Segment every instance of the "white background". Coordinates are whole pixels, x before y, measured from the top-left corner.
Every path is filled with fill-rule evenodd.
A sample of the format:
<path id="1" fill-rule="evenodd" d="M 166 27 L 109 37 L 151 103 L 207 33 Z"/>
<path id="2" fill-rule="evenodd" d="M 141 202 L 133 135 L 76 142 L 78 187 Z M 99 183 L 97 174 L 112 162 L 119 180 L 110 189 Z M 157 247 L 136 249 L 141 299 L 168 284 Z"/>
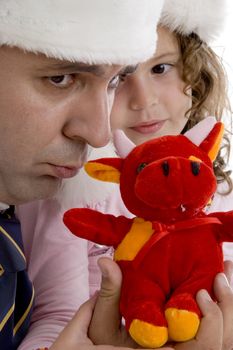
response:
<path id="1" fill-rule="evenodd" d="M 222 57 L 224 65 L 228 75 L 229 85 L 229 95 L 232 107 L 233 109 L 233 2 L 232 0 L 228 0 L 228 3 L 229 11 L 223 33 L 220 36 L 217 41 L 213 43 L 213 47 L 216 52 Z M 230 163 L 230 167 L 233 171 L 233 143 L 232 147 Z M 233 137 L 231 137 L 231 142 L 232 144 L 233 142 Z"/>

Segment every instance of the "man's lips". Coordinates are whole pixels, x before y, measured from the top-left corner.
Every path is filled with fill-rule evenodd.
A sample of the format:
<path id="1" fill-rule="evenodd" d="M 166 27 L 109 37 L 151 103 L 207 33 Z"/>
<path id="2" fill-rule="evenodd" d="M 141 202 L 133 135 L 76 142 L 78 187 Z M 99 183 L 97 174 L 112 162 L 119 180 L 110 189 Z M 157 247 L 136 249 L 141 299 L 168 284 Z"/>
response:
<path id="1" fill-rule="evenodd" d="M 152 121 L 144 123 L 141 123 L 135 126 L 131 127 L 131 129 L 138 132 L 142 134 L 146 134 L 155 133 L 159 131 L 162 127 L 164 124 L 166 120 L 162 120 L 164 121 Z"/>
<path id="2" fill-rule="evenodd" d="M 76 175 L 80 169 L 82 167 L 80 166 L 63 166 L 51 164 L 50 165 L 52 169 L 52 173 L 51 175 L 55 177 L 63 179 L 68 178 L 70 178 Z"/>

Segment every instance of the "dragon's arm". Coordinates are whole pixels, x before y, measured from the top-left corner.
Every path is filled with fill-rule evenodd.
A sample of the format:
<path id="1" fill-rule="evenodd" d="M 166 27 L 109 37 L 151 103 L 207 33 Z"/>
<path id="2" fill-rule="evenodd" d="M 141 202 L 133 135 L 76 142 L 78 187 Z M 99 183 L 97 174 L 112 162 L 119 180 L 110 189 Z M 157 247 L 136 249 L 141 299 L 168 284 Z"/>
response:
<path id="1" fill-rule="evenodd" d="M 222 225 L 217 225 L 217 233 L 218 241 L 221 242 L 233 242 L 233 209 L 232 211 L 224 212 L 217 212 L 209 214 L 209 216 L 218 218 Z"/>
<path id="2" fill-rule="evenodd" d="M 99 244 L 110 245 L 116 247 L 127 233 L 129 231 L 133 221 L 133 219 L 130 219 L 123 216 L 115 217 L 114 215 L 106 214 L 101 213 L 91 209 L 83 208 L 75 208 L 67 211 L 64 215 L 63 220 L 65 224 L 70 230 L 73 234 L 79 237 L 90 240 Z"/>

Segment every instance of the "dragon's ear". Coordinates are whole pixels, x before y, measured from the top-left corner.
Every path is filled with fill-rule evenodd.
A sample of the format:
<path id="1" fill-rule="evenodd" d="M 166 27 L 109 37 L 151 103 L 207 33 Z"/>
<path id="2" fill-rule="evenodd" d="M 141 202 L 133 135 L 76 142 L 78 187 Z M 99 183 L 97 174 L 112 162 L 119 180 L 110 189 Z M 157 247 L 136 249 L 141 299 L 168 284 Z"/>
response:
<path id="1" fill-rule="evenodd" d="M 219 122 L 218 123 L 214 117 L 207 117 L 201 121 L 183 135 L 185 136 L 196 145 L 200 147 L 203 151 L 207 153 L 212 162 L 214 161 L 218 153 L 223 135 L 224 131 L 224 127 L 223 123 Z"/>
<path id="2" fill-rule="evenodd" d="M 208 154 L 208 155 L 212 162 L 216 159 L 217 155 L 221 145 L 221 141 L 224 133 L 224 124 L 220 122 L 217 122 L 212 129 L 209 134 L 202 142 L 199 147 Z"/>
<path id="3" fill-rule="evenodd" d="M 120 158 L 103 158 L 99 159 L 87 162 L 84 166 L 85 170 L 88 174 L 91 177 L 102 181 L 115 183 L 119 183 L 120 179 L 121 169 L 124 161 Z"/>

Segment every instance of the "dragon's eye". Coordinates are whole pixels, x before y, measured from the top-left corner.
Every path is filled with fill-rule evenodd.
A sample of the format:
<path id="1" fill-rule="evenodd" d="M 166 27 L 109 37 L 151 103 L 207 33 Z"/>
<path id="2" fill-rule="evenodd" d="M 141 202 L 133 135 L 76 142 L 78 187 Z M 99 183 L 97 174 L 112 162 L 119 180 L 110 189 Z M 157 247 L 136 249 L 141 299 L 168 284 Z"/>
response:
<path id="1" fill-rule="evenodd" d="M 141 163 L 137 168 L 137 174 L 139 174 L 147 165 L 147 163 Z"/>
<path id="2" fill-rule="evenodd" d="M 166 177 L 167 175 L 168 177 L 170 169 L 169 164 L 167 161 L 165 161 L 162 163 L 162 167 L 163 173 Z"/>
<path id="3" fill-rule="evenodd" d="M 200 172 L 201 163 L 199 162 L 191 161 L 191 170 L 194 176 L 197 176 Z"/>

